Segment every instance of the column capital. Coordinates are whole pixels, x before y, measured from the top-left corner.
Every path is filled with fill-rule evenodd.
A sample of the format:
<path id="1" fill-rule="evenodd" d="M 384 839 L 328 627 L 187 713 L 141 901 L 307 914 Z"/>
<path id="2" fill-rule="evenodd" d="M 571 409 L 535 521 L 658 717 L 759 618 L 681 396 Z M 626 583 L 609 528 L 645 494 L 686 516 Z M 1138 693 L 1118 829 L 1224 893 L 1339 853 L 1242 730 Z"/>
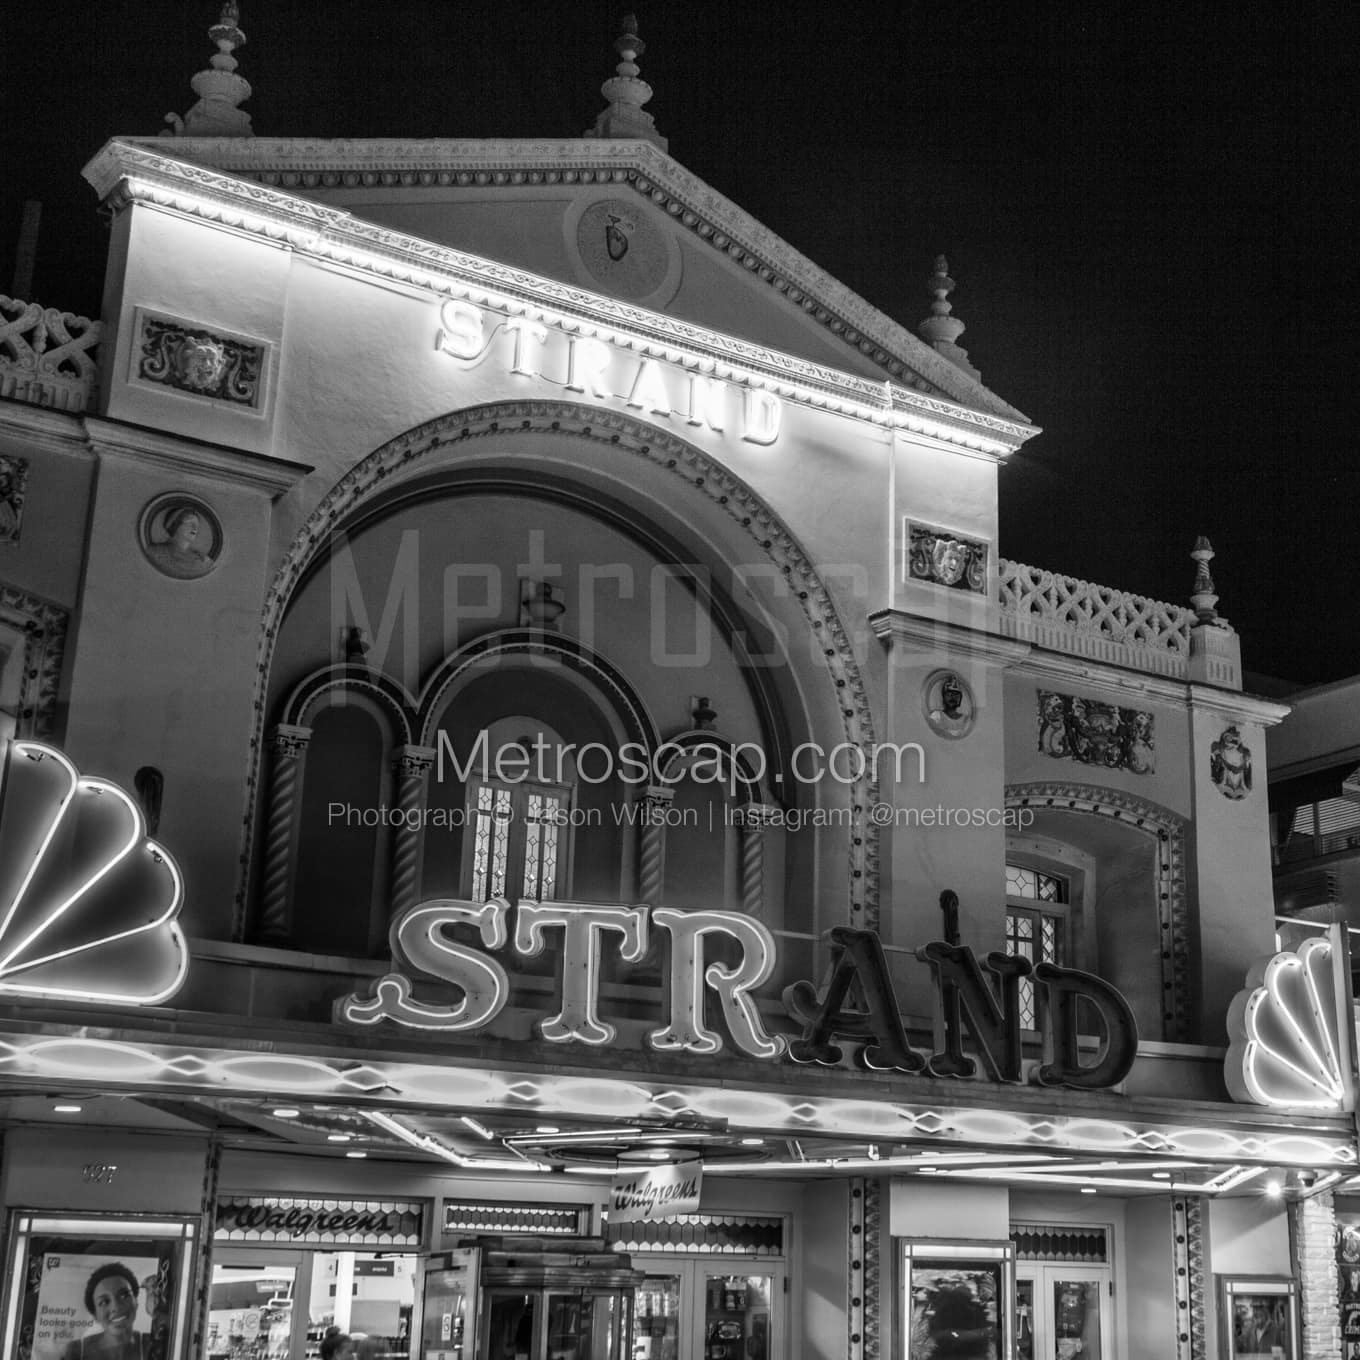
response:
<path id="1" fill-rule="evenodd" d="M 752 801 L 739 805 L 733 812 L 738 825 L 746 832 L 762 833 L 779 820 L 781 809 L 771 804 Z"/>
<path id="2" fill-rule="evenodd" d="M 312 735 L 312 728 L 290 724 L 279 724 L 273 728 L 268 737 L 269 748 L 276 757 L 295 759 L 305 754 Z"/>
<path id="3" fill-rule="evenodd" d="M 411 777 L 420 778 L 425 776 L 435 761 L 437 753 L 434 748 L 415 745 L 406 745 L 395 749 L 393 756 L 393 766 L 396 773 L 403 778 Z"/>

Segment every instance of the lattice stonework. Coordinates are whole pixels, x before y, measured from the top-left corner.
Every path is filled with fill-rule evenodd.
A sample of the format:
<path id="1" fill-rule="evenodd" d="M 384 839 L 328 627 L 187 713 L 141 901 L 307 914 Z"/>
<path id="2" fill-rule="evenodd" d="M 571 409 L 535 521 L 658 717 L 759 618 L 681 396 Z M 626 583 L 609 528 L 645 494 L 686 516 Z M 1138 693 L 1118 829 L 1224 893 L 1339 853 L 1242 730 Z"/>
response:
<path id="1" fill-rule="evenodd" d="M 780 1217 L 700 1214 L 686 1214 L 655 1221 L 605 1223 L 603 1235 L 610 1248 L 622 1252 L 638 1251 L 738 1255 L 760 1258 L 781 1258 L 784 1254 L 784 1223 Z"/>
<path id="2" fill-rule="evenodd" d="M 1038 807 L 1112 818 L 1157 839 L 1155 886 L 1158 912 L 1159 936 L 1163 943 L 1161 966 L 1162 1015 L 1166 1042 L 1186 1042 L 1189 1036 L 1193 983 L 1191 960 L 1189 908 L 1185 866 L 1185 819 L 1157 804 L 1120 791 L 1073 783 L 1032 783 L 1007 787 L 1006 807 Z"/>
<path id="3" fill-rule="evenodd" d="M 95 353 L 102 336 L 102 323 L 69 313 L 0 295 L 0 397 L 73 412 L 83 412 L 92 403 L 97 377 Z"/>
<path id="4" fill-rule="evenodd" d="M 1003 632 L 1056 650 L 1120 662 L 1165 675 L 1184 676 L 1190 649 L 1190 629 L 1194 621 L 1193 611 L 999 558 L 999 597 Z"/>

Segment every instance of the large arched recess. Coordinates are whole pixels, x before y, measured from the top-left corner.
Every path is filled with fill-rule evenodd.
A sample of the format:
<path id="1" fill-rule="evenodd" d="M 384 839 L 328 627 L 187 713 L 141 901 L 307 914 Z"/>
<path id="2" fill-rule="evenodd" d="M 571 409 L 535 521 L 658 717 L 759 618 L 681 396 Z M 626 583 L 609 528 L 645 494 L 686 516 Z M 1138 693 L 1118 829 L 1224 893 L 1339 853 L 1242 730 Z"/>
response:
<path id="1" fill-rule="evenodd" d="M 264 604 L 242 861 L 249 863 L 254 840 L 266 728 L 278 720 L 277 701 L 300 676 L 274 674 L 277 644 L 292 602 L 341 542 L 413 499 L 433 495 L 547 495 L 573 502 L 619 532 L 626 532 L 662 560 L 700 564 L 711 570 L 710 610 L 716 626 L 748 638 L 756 655 L 748 670 L 753 694 L 759 696 L 765 738 L 783 758 L 798 741 L 873 747 L 874 726 L 861 670 L 833 598 L 794 534 L 761 497 L 722 464 L 665 430 L 616 412 L 570 403 L 528 401 L 483 406 L 445 415 L 401 435 L 360 461 L 320 500 L 284 554 Z M 841 821 L 818 845 L 819 930 L 834 924 L 877 926 L 877 850 L 875 830 L 865 814 L 877 792 L 869 781 L 784 792 L 790 806 L 837 808 Z M 245 873 L 238 898 L 237 933 L 244 928 L 251 874 Z"/>

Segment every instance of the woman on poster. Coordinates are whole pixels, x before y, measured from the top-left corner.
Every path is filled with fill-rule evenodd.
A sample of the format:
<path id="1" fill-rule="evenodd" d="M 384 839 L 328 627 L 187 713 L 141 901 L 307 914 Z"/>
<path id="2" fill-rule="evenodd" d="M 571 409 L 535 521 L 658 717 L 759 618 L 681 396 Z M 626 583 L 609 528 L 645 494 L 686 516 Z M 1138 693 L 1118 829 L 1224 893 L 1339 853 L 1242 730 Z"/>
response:
<path id="1" fill-rule="evenodd" d="M 138 1305 L 139 1284 L 133 1271 L 121 1262 L 108 1262 L 92 1270 L 83 1295 L 86 1308 L 101 1330 L 70 1340 L 63 1353 L 62 1360 L 149 1360 L 149 1336 L 135 1328 Z"/>

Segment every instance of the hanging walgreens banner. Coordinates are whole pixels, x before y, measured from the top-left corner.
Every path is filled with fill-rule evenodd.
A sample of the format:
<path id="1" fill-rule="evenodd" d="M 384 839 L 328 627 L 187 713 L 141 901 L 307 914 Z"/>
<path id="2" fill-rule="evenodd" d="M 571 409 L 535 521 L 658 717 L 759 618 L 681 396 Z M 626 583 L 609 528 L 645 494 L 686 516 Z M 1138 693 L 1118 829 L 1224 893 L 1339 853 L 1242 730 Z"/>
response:
<path id="1" fill-rule="evenodd" d="M 358 1027 L 388 1023 L 451 1036 L 473 1034 L 493 1025 L 513 996 L 506 954 L 532 959 L 546 952 L 557 958 L 558 996 L 535 1025 L 538 1036 L 551 1043 L 606 1047 L 616 1044 L 618 1028 L 602 1015 L 601 976 L 608 954 L 614 967 L 642 963 L 658 936 L 669 961 L 655 1026 L 645 1030 L 644 1045 L 656 1052 L 716 1055 L 729 1044 L 747 1058 L 837 1066 L 849 1061 L 868 1069 L 960 1078 L 984 1075 L 992 1080 L 1086 1089 L 1114 1087 L 1128 1075 L 1138 1051 L 1133 1012 L 1117 988 L 1088 972 L 993 952 L 980 961 L 966 946 L 934 941 L 914 951 L 930 972 L 930 994 L 913 999 L 915 1013 L 934 1010 L 937 1046 L 930 1052 L 911 1045 L 878 934 L 845 927 L 830 930 L 831 967 L 822 987 L 800 980 L 782 990 L 783 1007 L 798 1033 L 775 1025 L 756 995 L 777 966 L 775 939 L 761 923 L 741 913 L 562 902 L 523 902 L 513 909 L 505 900 L 438 899 L 412 905 L 394 921 L 390 936 L 395 969 L 374 982 L 369 995 L 351 994 L 335 1002 L 335 1019 Z M 1036 1002 L 1045 1061 L 1024 1067 L 1020 985 L 1024 979 Z"/>
<path id="2" fill-rule="evenodd" d="M 616 1171 L 610 1187 L 608 1217 L 609 1223 L 652 1221 L 698 1211 L 702 1185 L 702 1161 L 696 1159 L 645 1167 L 625 1166 Z"/>

